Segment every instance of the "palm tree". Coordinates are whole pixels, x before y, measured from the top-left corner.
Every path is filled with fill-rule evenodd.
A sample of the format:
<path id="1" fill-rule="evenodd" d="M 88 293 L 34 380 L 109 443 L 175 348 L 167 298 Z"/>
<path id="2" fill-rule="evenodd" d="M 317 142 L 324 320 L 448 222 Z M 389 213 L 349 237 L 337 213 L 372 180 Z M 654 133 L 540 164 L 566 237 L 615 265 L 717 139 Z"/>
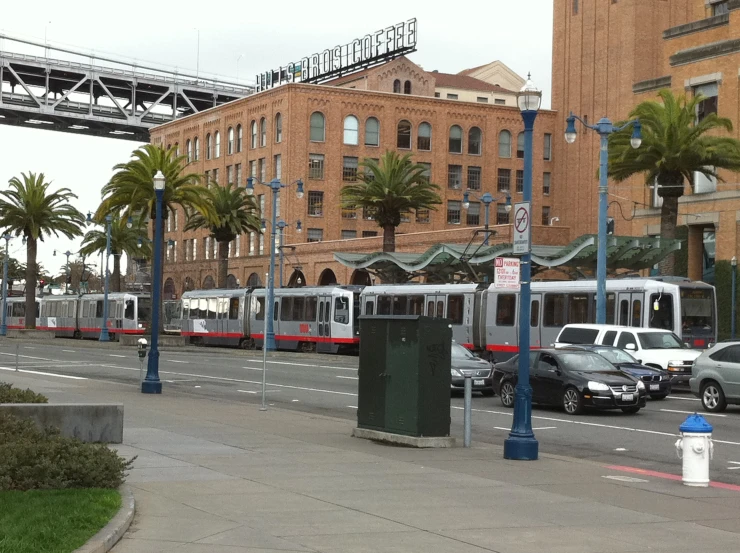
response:
<path id="1" fill-rule="evenodd" d="M 740 141 L 726 136 L 718 136 L 716 131 L 732 131 L 732 121 L 713 114 L 707 115 L 700 121 L 696 121 L 697 105 L 704 99 L 700 96 L 689 98 L 682 96 L 676 97 L 669 91 L 665 90 L 658 93 L 663 102 L 645 101 L 636 106 L 630 114 L 631 118 L 639 118 L 642 128 L 642 146 L 634 150 L 630 145 L 631 129 L 625 129 L 610 136 L 609 145 L 609 175 L 619 183 L 636 174 L 644 174 L 647 186 L 657 185 L 657 191 L 663 202 L 661 210 L 661 237 L 675 240 L 678 211 L 678 200 L 684 193 L 685 181 L 692 183 L 695 172 L 722 180 L 717 173 L 717 169 L 740 170 Z M 674 270 L 674 256 L 670 255 L 660 263 L 661 274 L 672 275 Z"/>
<path id="2" fill-rule="evenodd" d="M 379 162 L 368 158 L 364 159 L 359 165 L 367 170 L 357 174 L 359 183 L 343 187 L 341 191 L 342 207 L 350 209 L 363 208 L 372 212 L 377 223 L 383 230 L 383 252 L 395 252 L 395 231 L 401 222 L 402 216 L 418 210 L 436 210 L 435 206 L 443 203 L 438 193 L 439 186 L 430 183 L 425 173 L 426 167 L 411 160 L 410 153 L 400 157 L 395 151 L 386 151 Z"/>
<path id="3" fill-rule="evenodd" d="M 140 219 L 132 219 L 132 227 L 128 227 L 127 220 L 114 215 L 111 224 L 110 244 L 113 257 L 113 269 L 111 287 L 112 292 L 121 292 L 121 254 L 125 252 L 128 256 L 151 257 L 151 249 L 147 234 L 146 226 L 142 224 Z M 106 223 L 104 219 L 98 222 L 105 226 L 99 229 L 94 229 L 87 232 L 83 239 L 80 250 L 80 254 L 87 256 L 98 254 L 106 251 L 107 243 Z"/>
<path id="4" fill-rule="evenodd" d="M 209 205 L 212 216 L 205 215 L 201 212 L 196 212 L 189 217 L 184 230 L 208 229 L 211 237 L 218 243 L 218 265 L 217 288 L 226 288 L 227 284 L 229 243 L 239 235 L 251 232 L 260 232 L 259 209 L 253 196 L 247 195 L 246 189 L 229 183 L 224 186 L 210 185 L 207 189 L 202 191 L 205 200 Z"/>
<path id="5" fill-rule="evenodd" d="M 173 149 L 166 150 L 159 146 L 147 144 L 134 151 L 130 161 L 114 166 L 115 174 L 102 190 L 103 199 L 95 215 L 96 220 L 104 220 L 105 215 L 114 214 L 126 219 L 130 216 L 144 220 L 148 214 L 152 221 L 156 216 L 156 197 L 153 184 L 153 176 L 160 170 L 165 178 L 162 219 L 163 231 L 165 221 L 177 206 L 188 209 L 208 212 L 209 206 L 203 201 L 203 188 L 199 186 L 201 176 L 195 173 L 184 172 L 187 159 L 185 155 L 176 156 Z"/>
<path id="6" fill-rule="evenodd" d="M 58 237 L 60 233 L 70 239 L 81 236 L 85 218 L 69 201 L 78 198 L 67 188 L 61 188 L 53 192 L 49 190 L 50 182 L 46 181 L 43 173 L 37 174 L 29 172 L 21 174 L 21 178 L 13 177 L 9 182 L 9 190 L 0 192 L 0 228 L 5 228 L 16 236 L 23 236 L 26 240 L 26 313 L 35 313 L 35 297 L 38 274 L 38 267 L 36 262 L 38 241 L 53 234 Z M 35 317 L 26 317 L 25 328 L 35 328 Z"/>

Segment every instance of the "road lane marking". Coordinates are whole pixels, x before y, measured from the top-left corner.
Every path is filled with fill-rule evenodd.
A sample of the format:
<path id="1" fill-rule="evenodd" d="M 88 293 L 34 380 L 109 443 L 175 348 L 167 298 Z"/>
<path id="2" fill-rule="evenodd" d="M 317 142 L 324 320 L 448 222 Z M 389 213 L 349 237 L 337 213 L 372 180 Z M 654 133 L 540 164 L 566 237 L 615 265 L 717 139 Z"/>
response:
<path id="1" fill-rule="evenodd" d="M 357 408 L 359 407 L 350 405 L 348 406 L 346 407 L 348 408 L 355 409 L 359 409 Z"/>
<path id="2" fill-rule="evenodd" d="M 17 357 L 21 358 L 29 359 L 33 359 L 47 361 L 53 361 L 55 360 L 49 358 L 37 357 L 25 355 L 17 355 Z M 16 354 L 12 353 L 0 352 L 0 356 L 1 355 L 13 356 L 16 357 Z"/>
<path id="3" fill-rule="evenodd" d="M 188 364 L 190 363 L 186 361 L 184 361 L 168 359 L 164 359 L 164 361 L 173 363 Z"/>
<path id="4" fill-rule="evenodd" d="M 128 356 L 116 354 L 109 354 L 109 357 L 124 358 L 125 358 Z"/>
<path id="5" fill-rule="evenodd" d="M 76 380 L 85 380 L 88 378 L 82 377 L 46 372 L 36 371 L 24 369 L 17 370 L 17 372 L 22 373 L 34 374 L 38 375 L 51 376 L 55 377 L 71 379 Z M 15 372 L 15 368 L 5 367 L 0 367 L 0 370 L 3 370 Z"/>
<path id="6" fill-rule="evenodd" d="M 682 414 L 687 414 L 691 415 L 697 413 L 694 411 L 672 410 L 670 409 L 660 409 L 661 412 L 677 413 Z M 707 413 L 703 413 L 704 416 L 724 417 L 728 416 L 725 414 Z"/>
<path id="7" fill-rule="evenodd" d="M 672 399 L 688 401 L 700 401 L 700 399 L 698 398 L 669 395 L 667 399 Z"/>
<path id="8" fill-rule="evenodd" d="M 24 349 L 32 349 L 30 350 L 38 349 L 36 347 L 24 346 Z"/>
<path id="9" fill-rule="evenodd" d="M 532 429 L 534 430 L 543 430 L 554 429 L 558 428 L 553 426 L 550 426 L 546 427 L 538 427 Z"/>
<path id="10" fill-rule="evenodd" d="M 740 465 L 740 462 L 734 461 L 726 461 L 731 464 L 735 464 Z"/>
<path id="11" fill-rule="evenodd" d="M 63 348 L 62 352 L 72 353 L 76 353 L 76 351 L 74 350 L 64 350 Z"/>
<path id="12" fill-rule="evenodd" d="M 358 380 L 358 377 L 345 376 L 337 375 L 339 376 L 335 376 L 335 378 L 342 379 L 354 380 Z"/>
<path id="13" fill-rule="evenodd" d="M 300 363 L 279 361 L 274 361 L 268 360 L 267 364 L 285 365 L 306 367 L 319 368 L 331 369 L 338 370 L 348 370 L 357 371 L 357 368 L 336 366 L 317 365 L 311 364 Z M 244 362 L 262 363 L 262 360 L 245 359 Z"/>
<path id="14" fill-rule="evenodd" d="M 238 389 L 237 392 L 244 393 L 255 394 L 259 393 L 257 391 L 243 390 Z"/>
<path id="15" fill-rule="evenodd" d="M 648 483 L 650 480 L 646 480 L 632 477 L 616 475 L 606 475 L 601 478 L 626 482 L 637 483 Z"/>

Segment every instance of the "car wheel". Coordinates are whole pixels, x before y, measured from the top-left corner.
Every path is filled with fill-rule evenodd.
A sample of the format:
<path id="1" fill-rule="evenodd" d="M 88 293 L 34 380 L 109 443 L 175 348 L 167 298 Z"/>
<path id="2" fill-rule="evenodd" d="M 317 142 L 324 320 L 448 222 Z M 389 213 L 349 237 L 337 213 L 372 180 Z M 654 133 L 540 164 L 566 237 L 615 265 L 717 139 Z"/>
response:
<path id="1" fill-rule="evenodd" d="M 515 388 L 512 382 L 506 379 L 501 385 L 500 394 L 502 406 L 509 408 L 513 408 L 515 399 Z"/>
<path id="2" fill-rule="evenodd" d="M 658 394 L 656 395 L 651 395 L 650 398 L 654 400 L 663 400 L 667 398 L 668 394 Z"/>
<path id="3" fill-rule="evenodd" d="M 625 414 L 635 414 L 639 412 L 641 407 L 637 406 L 633 406 L 631 407 L 625 407 L 621 409 Z"/>
<path id="4" fill-rule="evenodd" d="M 491 388 L 491 390 L 484 390 L 481 392 L 484 397 L 492 397 L 494 396 L 494 392 Z"/>
<path id="5" fill-rule="evenodd" d="M 701 392 L 701 399 L 703 407 L 706 411 L 713 412 L 720 412 L 725 410 L 727 406 L 725 395 L 720 385 L 714 381 L 708 381 L 702 385 Z"/>
<path id="6" fill-rule="evenodd" d="M 567 414 L 572 415 L 576 415 L 582 413 L 583 409 L 583 403 L 581 399 L 580 394 L 576 388 L 572 387 L 568 387 L 564 392 L 563 397 L 563 406 Z"/>

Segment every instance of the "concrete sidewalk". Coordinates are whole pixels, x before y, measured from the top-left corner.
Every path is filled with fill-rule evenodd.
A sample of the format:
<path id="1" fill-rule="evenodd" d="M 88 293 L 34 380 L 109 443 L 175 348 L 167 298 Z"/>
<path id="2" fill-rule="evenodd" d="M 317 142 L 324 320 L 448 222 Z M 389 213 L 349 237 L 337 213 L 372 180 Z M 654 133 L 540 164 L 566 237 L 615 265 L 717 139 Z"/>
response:
<path id="1" fill-rule="evenodd" d="M 260 412 L 256 404 L 218 402 L 165 389 L 163 396 L 142 395 L 135 386 L 90 380 L 81 381 L 10 373 L 0 373 L 0 379 L 47 394 L 52 401 L 122 402 L 125 406 L 124 445 L 118 448 L 124 456 L 139 455 L 128 480 L 137 501 L 137 517 L 123 540 L 113 549 L 113 553 L 272 553 L 292 551 L 338 553 L 535 553 L 740 552 L 740 492 L 716 488 L 692 489 L 673 481 L 612 471 L 596 463 L 546 456 L 535 462 L 504 461 L 501 447 L 479 444 L 470 449 L 420 450 L 386 446 L 349 437 L 353 425 L 345 420 L 276 409 Z"/>

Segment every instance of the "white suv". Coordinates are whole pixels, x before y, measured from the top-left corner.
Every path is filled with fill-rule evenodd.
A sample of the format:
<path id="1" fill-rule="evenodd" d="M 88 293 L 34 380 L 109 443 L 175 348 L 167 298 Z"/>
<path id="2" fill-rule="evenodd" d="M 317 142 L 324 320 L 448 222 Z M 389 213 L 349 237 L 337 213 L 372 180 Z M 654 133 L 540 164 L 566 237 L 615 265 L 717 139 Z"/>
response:
<path id="1" fill-rule="evenodd" d="M 630 352 L 642 364 L 667 370 L 672 376 L 671 380 L 673 384 L 688 383 L 691 376 L 694 360 L 702 353 L 700 350 L 688 349 L 676 335 L 668 330 L 610 325 L 586 324 L 568 324 L 562 328 L 556 340 L 555 347 L 561 347 L 574 344 L 593 344 L 614 346 Z"/>

